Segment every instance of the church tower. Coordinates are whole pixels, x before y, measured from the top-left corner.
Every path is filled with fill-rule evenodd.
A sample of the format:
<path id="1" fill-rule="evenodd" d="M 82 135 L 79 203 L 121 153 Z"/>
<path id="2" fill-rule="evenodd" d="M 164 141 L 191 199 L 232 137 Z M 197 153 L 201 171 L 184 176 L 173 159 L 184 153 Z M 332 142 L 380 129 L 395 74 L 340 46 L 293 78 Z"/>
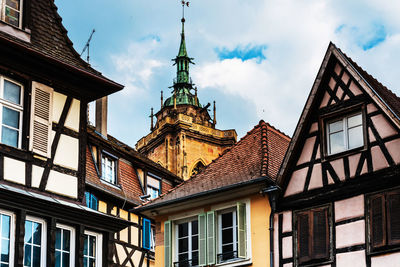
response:
<path id="1" fill-rule="evenodd" d="M 177 68 L 177 76 L 173 81 L 173 85 L 168 88 L 172 89 L 172 95 L 164 101 L 163 98 L 163 92 L 161 90 L 161 108 L 157 113 L 153 114 L 153 107 L 151 110 L 151 132 L 146 136 L 140 139 L 135 146 L 137 150 L 185 180 L 195 174 L 217 157 L 225 150 L 231 146 L 236 142 L 237 135 L 235 130 L 220 130 L 216 129 L 216 106 L 214 100 L 213 107 L 213 116 L 212 119 L 208 111 L 210 103 L 202 107 L 197 96 L 197 88 L 193 83 L 189 75 L 189 65 L 193 64 L 193 58 L 189 57 L 186 49 L 185 34 L 184 29 L 185 19 L 183 14 L 181 21 L 182 25 L 181 40 L 178 55 L 173 60 Z M 186 4 L 188 7 L 188 2 L 182 1 L 183 11 Z M 154 126 L 153 124 L 153 117 L 157 118 Z"/>

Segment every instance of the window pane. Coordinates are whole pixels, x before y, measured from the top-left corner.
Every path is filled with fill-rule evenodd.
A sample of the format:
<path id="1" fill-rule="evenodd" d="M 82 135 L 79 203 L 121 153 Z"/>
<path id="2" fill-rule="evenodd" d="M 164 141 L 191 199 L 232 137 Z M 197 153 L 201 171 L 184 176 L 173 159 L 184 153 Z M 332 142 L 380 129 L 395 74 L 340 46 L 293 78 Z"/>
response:
<path id="1" fill-rule="evenodd" d="M 3 107 L 3 111 L 2 120 L 3 125 L 6 125 L 14 128 L 19 129 L 19 118 L 20 112 L 10 109 L 6 107 Z"/>
<path id="2" fill-rule="evenodd" d="M 70 251 L 70 231 L 68 230 L 63 229 L 63 250 L 66 251 Z"/>
<path id="3" fill-rule="evenodd" d="M 349 138 L 348 142 L 349 149 L 355 148 L 358 147 L 363 146 L 363 132 L 362 125 L 355 127 L 348 130 L 348 138 Z"/>
<path id="4" fill-rule="evenodd" d="M 19 12 L 16 11 L 8 7 L 5 7 L 5 21 L 10 24 L 14 26 L 19 27 Z"/>
<path id="5" fill-rule="evenodd" d="M 55 266 L 57 267 L 61 267 L 61 253 L 60 251 L 56 251 L 55 254 Z"/>
<path id="6" fill-rule="evenodd" d="M 24 242 L 27 243 L 32 243 L 32 222 L 30 221 L 26 221 L 25 224 L 25 233 Z"/>
<path id="7" fill-rule="evenodd" d="M 41 228 L 41 224 L 33 222 L 33 244 L 40 245 L 41 243 L 41 233 L 42 229 Z"/>
<path id="8" fill-rule="evenodd" d="M 198 252 L 193 252 L 192 255 L 192 266 L 197 266 L 198 264 Z"/>
<path id="9" fill-rule="evenodd" d="M 178 258 L 179 260 L 179 262 L 186 261 L 188 260 L 188 253 L 182 253 L 184 254 L 179 254 Z M 181 264 L 180 265 L 181 267 Z"/>
<path id="10" fill-rule="evenodd" d="M 339 132 L 332 134 L 330 134 L 329 139 L 330 150 L 330 154 L 332 154 L 344 151 L 345 150 L 344 137 L 344 132 L 342 131 L 343 132 Z"/>
<path id="11" fill-rule="evenodd" d="M 63 264 L 62 267 L 69 267 L 70 265 L 70 257 L 69 253 L 63 253 L 62 256 L 63 254 L 62 260 Z"/>
<path id="12" fill-rule="evenodd" d="M 230 213 L 226 213 L 221 215 L 222 221 L 222 228 L 231 227 L 233 226 L 233 216 L 231 211 Z"/>
<path id="13" fill-rule="evenodd" d="M 88 245 L 89 237 L 88 235 L 84 235 L 84 244 L 83 253 L 86 257 L 88 254 Z"/>
<path id="14" fill-rule="evenodd" d="M 336 122 L 329 123 L 329 133 L 334 133 L 340 131 L 344 130 L 343 129 L 343 122 L 341 119 L 340 121 L 336 121 Z"/>
<path id="15" fill-rule="evenodd" d="M 4 238 L 1 242 L 1 261 L 3 262 L 7 262 L 8 264 L 9 260 L 9 240 L 4 240 Z"/>
<path id="16" fill-rule="evenodd" d="M 198 221 L 196 220 L 197 221 L 192 221 L 192 235 L 197 235 L 198 233 Z"/>
<path id="17" fill-rule="evenodd" d="M 197 250 L 198 250 L 198 236 L 194 236 L 193 238 L 192 236 L 192 251 Z"/>
<path id="18" fill-rule="evenodd" d="M 1 215 L 2 223 L 2 238 L 10 238 L 10 216 L 5 215 Z"/>
<path id="19" fill-rule="evenodd" d="M 33 246 L 33 254 L 32 267 L 40 267 L 41 255 L 41 248 L 39 247 Z"/>
<path id="20" fill-rule="evenodd" d="M 178 249 L 179 253 L 188 251 L 188 238 L 181 238 L 183 239 L 179 239 L 178 244 Z"/>
<path id="21" fill-rule="evenodd" d="M 179 238 L 182 237 L 188 236 L 188 223 L 182 223 L 184 224 L 180 224 L 178 225 L 178 229 L 179 235 L 178 236 Z"/>
<path id="22" fill-rule="evenodd" d="M 19 134 L 17 130 L 14 130 L 3 126 L 2 129 L 2 137 L 1 142 L 4 144 L 15 147 L 18 147 L 18 142 Z"/>
<path id="23" fill-rule="evenodd" d="M 90 258 L 89 261 L 89 267 L 95 267 L 95 259 Z"/>
<path id="24" fill-rule="evenodd" d="M 361 114 L 359 114 L 352 116 L 347 119 L 348 121 L 348 128 L 351 128 L 357 126 L 362 125 L 362 118 Z"/>
<path id="25" fill-rule="evenodd" d="M 92 236 L 89 236 L 89 256 L 95 257 L 96 255 L 96 237 Z"/>
<path id="26" fill-rule="evenodd" d="M 396 244 L 400 243 L 400 209 L 399 211 L 400 203 L 400 193 L 395 193 L 393 194 L 389 194 L 387 198 L 388 210 L 388 222 L 389 230 L 388 234 L 390 243 L 392 244 Z"/>
<path id="27" fill-rule="evenodd" d="M 55 249 L 61 250 L 61 230 L 62 229 L 58 228 L 56 230 L 56 238 Z"/>
<path id="28" fill-rule="evenodd" d="M 6 0 L 6 5 L 18 10 L 19 10 L 20 6 L 20 1 L 18 0 Z"/>
<path id="29" fill-rule="evenodd" d="M 234 242 L 233 241 L 233 228 L 230 228 L 222 230 L 222 244 L 226 244 Z"/>
<path id="30" fill-rule="evenodd" d="M 32 246 L 30 245 L 25 244 L 24 249 L 24 266 L 31 266 L 31 258 Z"/>
<path id="31" fill-rule="evenodd" d="M 21 91 L 21 87 L 18 85 L 9 81 L 5 80 L 4 81 L 4 99 L 19 105 L 20 104 Z"/>
<path id="32" fill-rule="evenodd" d="M 229 245 L 226 245 L 222 246 L 222 248 L 223 260 L 227 260 L 233 258 L 234 254 L 233 256 L 233 244 Z"/>

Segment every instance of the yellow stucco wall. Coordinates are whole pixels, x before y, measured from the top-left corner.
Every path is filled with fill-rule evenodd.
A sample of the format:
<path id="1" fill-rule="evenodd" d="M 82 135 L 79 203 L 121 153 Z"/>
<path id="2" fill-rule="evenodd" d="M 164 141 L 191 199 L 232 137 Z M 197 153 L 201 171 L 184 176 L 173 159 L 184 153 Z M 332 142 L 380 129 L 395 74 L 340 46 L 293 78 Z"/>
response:
<path id="1" fill-rule="evenodd" d="M 252 266 L 259 267 L 270 266 L 270 255 L 269 222 L 269 218 L 271 210 L 270 204 L 267 196 L 263 196 L 258 194 L 247 197 L 250 199 L 250 223 L 251 251 Z M 169 219 L 168 216 L 164 216 L 156 218 L 157 224 L 160 223 L 160 231 L 157 231 L 156 235 L 155 262 L 155 267 L 164 267 L 164 247 L 163 243 L 164 235 L 164 222 Z M 210 206 L 204 206 L 200 207 L 193 207 L 193 210 L 198 209 L 202 209 L 205 211 L 210 210 Z M 212 206 L 218 205 L 224 203 L 216 203 Z M 175 216 L 179 216 L 179 212 L 178 214 L 172 214 Z"/>

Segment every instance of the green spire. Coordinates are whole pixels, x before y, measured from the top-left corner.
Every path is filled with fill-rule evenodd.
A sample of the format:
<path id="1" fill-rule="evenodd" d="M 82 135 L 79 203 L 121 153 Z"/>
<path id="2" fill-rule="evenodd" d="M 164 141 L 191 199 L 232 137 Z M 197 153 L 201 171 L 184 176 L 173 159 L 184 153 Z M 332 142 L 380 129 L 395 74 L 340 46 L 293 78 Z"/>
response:
<path id="1" fill-rule="evenodd" d="M 181 84 L 186 84 L 190 83 L 189 74 L 189 64 L 195 64 L 192 62 L 192 58 L 189 58 L 187 53 L 185 39 L 184 26 L 185 20 L 183 17 L 181 21 L 182 22 L 182 26 L 181 41 L 179 51 L 177 57 L 173 60 L 177 66 L 177 74 L 176 83 Z"/>
<path id="2" fill-rule="evenodd" d="M 181 40 L 180 47 L 178 55 L 178 57 L 188 57 L 186 47 L 185 41 L 184 24 L 185 20 L 186 19 L 182 18 L 182 27 Z"/>

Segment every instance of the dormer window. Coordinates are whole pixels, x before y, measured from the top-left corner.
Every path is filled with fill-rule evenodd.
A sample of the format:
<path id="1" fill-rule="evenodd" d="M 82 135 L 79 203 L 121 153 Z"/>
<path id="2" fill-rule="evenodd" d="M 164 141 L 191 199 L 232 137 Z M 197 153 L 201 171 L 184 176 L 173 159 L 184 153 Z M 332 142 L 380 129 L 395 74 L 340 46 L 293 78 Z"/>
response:
<path id="1" fill-rule="evenodd" d="M 357 113 L 353 114 L 329 121 L 326 123 L 327 141 L 327 154 L 331 155 L 361 147 L 364 145 L 363 125 L 362 112 Z"/>
<path id="2" fill-rule="evenodd" d="M 7 23 L 12 25 L 16 27 L 21 27 L 21 22 L 22 4 L 23 0 L 0 0 L 1 6 L 1 20 L 5 21 Z"/>
<path id="3" fill-rule="evenodd" d="M 102 175 L 101 179 L 107 182 L 115 185 L 117 184 L 116 171 L 117 170 L 116 166 L 116 162 L 117 162 L 116 158 L 103 151 L 102 155 L 101 156 L 101 165 Z"/>

